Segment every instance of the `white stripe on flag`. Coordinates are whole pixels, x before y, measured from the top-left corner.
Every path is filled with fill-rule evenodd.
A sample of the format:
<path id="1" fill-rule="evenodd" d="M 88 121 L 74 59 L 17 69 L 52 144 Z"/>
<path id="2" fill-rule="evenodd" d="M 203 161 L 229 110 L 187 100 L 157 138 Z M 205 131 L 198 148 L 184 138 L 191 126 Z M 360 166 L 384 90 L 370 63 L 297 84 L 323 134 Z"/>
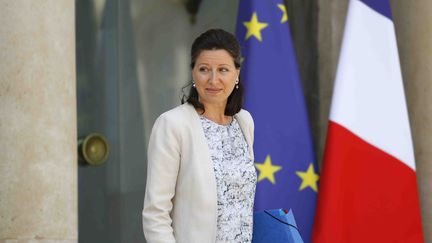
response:
<path id="1" fill-rule="evenodd" d="M 342 46 L 331 109 L 330 120 L 342 125 L 369 143 L 390 154 L 400 160 L 415 171 L 415 166 L 412 142 L 407 111 L 394 28 L 392 21 L 358 0 L 351 2 Z M 352 80 L 347 83 L 343 80 Z"/>

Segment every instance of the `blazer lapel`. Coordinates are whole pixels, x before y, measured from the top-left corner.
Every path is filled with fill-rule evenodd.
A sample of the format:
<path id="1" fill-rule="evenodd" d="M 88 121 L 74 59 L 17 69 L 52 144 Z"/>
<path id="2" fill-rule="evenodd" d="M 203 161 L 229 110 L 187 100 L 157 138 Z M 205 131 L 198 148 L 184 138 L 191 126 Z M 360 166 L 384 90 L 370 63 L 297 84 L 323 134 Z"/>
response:
<path id="1" fill-rule="evenodd" d="M 203 159 L 202 163 L 204 163 L 202 165 L 206 167 L 207 172 L 210 173 L 211 178 L 214 178 L 213 162 L 211 158 L 211 154 L 208 145 L 200 119 L 200 118 L 193 105 L 189 104 L 190 103 L 185 103 L 184 105 L 186 109 L 190 116 L 190 121 L 191 121 L 193 125 L 192 127 L 196 129 L 193 132 L 194 136 L 193 137 L 194 140 L 199 143 L 199 147 L 196 152 L 200 154 L 199 156 Z M 216 187 L 215 181 L 214 181 L 215 189 Z"/>
<path id="2" fill-rule="evenodd" d="M 250 155 L 252 159 L 254 159 L 253 146 L 252 135 L 249 130 L 249 126 L 245 120 L 243 114 L 242 116 L 242 111 L 241 111 L 234 116 L 237 120 L 248 145 L 248 150 Z"/>

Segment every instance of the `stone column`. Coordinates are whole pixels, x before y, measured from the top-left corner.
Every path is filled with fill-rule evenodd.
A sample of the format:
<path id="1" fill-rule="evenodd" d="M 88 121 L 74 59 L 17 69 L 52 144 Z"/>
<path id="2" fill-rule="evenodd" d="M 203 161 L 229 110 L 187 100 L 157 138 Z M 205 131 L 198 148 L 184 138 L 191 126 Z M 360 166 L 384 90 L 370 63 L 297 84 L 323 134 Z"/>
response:
<path id="1" fill-rule="evenodd" d="M 432 9 L 432 2 L 426 0 L 412 1 L 401 1 L 391 0 L 392 13 L 397 37 L 399 53 L 407 100 L 416 159 L 416 168 L 420 199 L 425 242 L 432 242 L 432 191 L 431 187 L 432 181 L 432 163 L 428 162 L 432 159 L 432 95 L 432 68 L 432 17 L 429 13 Z M 318 28 L 319 75 L 320 125 L 319 158 L 322 158 L 334 79 L 337 65 L 348 3 L 346 0 L 319 0 Z"/>
<path id="2" fill-rule="evenodd" d="M 77 242 L 77 178 L 76 117 L 75 58 L 74 0 L 69 0 L 0 0 L 0 211 L 0 242 Z"/>
<path id="3" fill-rule="evenodd" d="M 408 1 L 395 1 L 391 1 L 396 32 L 401 65 L 404 81 L 414 145 L 416 161 L 416 166 L 417 178 L 419 189 L 425 242 L 432 242 L 432 165 L 431 161 L 432 157 L 432 62 L 432 17 L 430 13 L 432 10 L 432 2 L 428 0 Z"/>

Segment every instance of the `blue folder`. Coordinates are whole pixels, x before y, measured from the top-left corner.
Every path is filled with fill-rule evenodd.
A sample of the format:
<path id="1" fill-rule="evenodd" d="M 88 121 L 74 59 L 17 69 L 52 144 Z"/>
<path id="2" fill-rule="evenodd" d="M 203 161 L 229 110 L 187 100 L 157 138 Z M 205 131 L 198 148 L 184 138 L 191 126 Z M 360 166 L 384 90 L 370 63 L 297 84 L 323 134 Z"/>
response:
<path id="1" fill-rule="evenodd" d="M 254 213 L 253 232 L 253 236 L 252 243 L 266 243 L 270 242 L 275 243 L 303 243 L 303 241 L 298 230 L 292 210 L 275 209 L 273 210 L 269 210 L 259 211 Z"/>

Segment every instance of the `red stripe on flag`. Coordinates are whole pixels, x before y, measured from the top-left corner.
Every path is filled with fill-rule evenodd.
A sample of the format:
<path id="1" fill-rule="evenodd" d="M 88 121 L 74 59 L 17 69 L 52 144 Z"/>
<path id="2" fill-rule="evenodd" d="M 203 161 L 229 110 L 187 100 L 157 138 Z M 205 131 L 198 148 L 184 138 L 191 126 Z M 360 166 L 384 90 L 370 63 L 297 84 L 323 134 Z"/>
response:
<path id="1" fill-rule="evenodd" d="M 421 221 L 415 172 L 399 160 L 366 142 L 345 128 L 331 121 L 329 127 L 318 198 L 318 202 L 313 233 L 313 241 L 317 243 L 362 242 L 423 242 L 421 225 Z"/>

